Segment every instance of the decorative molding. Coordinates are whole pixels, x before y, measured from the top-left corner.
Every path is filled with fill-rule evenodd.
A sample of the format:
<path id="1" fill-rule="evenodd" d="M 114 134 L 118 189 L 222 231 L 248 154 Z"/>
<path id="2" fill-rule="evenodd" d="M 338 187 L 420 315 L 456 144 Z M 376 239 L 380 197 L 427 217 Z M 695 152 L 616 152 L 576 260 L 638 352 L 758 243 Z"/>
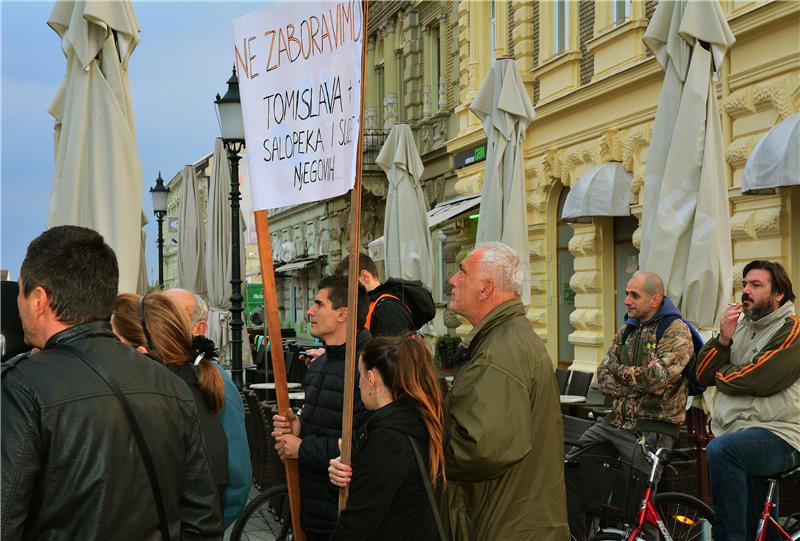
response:
<path id="1" fill-rule="evenodd" d="M 477 171 L 479 172 L 461 177 L 456 181 L 454 188 L 458 195 L 467 195 L 479 193 L 481 192 L 483 185 L 483 170 Z"/>
<path id="2" fill-rule="evenodd" d="M 602 312 L 598 309 L 577 309 L 570 314 L 569 318 L 570 322 L 575 329 L 587 331 L 594 330 L 601 330 L 603 319 Z"/>
<path id="3" fill-rule="evenodd" d="M 779 121 L 785 119 L 798 110 L 800 98 L 800 76 L 787 76 L 776 80 L 772 80 L 735 91 L 722 101 L 721 107 L 723 111 L 733 118 L 738 118 L 757 112 L 759 106 L 768 105 L 772 106 L 779 114 Z"/>
<path id="4" fill-rule="evenodd" d="M 599 290 L 601 282 L 601 276 L 599 271 L 578 271 L 570 277 L 569 285 L 573 291 L 583 293 L 594 292 Z"/>
<path id="5" fill-rule="evenodd" d="M 557 150 L 551 150 L 542 155 L 536 157 L 527 161 L 526 168 L 526 177 L 528 180 L 529 189 L 528 194 L 528 207 L 539 212 L 544 212 L 546 208 L 548 194 L 549 190 L 556 182 L 555 166 Z"/>
<path id="6" fill-rule="evenodd" d="M 622 146 L 614 142 L 619 131 L 615 130 L 608 130 L 597 139 L 563 149 L 556 154 L 556 177 L 560 179 L 562 184 L 571 187 L 577 180 L 575 170 L 579 167 L 586 165 L 594 166 L 611 161 L 622 161 Z"/>
<path id="7" fill-rule="evenodd" d="M 591 233 L 574 234 L 570 240 L 568 246 L 569 252 L 575 257 L 591 255 L 597 253 L 597 237 L 596 232 L 589 232 Z"/>
<path id="8" fill-rule="evenodd" d="M 531 277 L 531 293 L 543 294 L 547 292 L 547 282 L 546 278 L 542 277 L 543 278 L 539 278 Z"/>
<path id="9" fill-rule="evenodd" d="M 725 156 L 727 163 L 734 167 L 736 167 L 744 164 L 752 151 L 757 142 L 764 134 L 754 135 L 755 136 L 744 137 L 737 139 L 731 143 L 725 153 Z"/>
<path id="10" fill-rule="evenodd" d="M 637 251 L 641 252 L 641 233 L 642 235 L 641 226 L 641 220 L 639 224 L 632 234 L 632 243 L 634 247 Z"/>
<path id="11" fill-rule="evenodd" d="M 531 258 L 542 258 L 546 257 L 546 249 L 544 240 L 537 240 L 529 242 L 530 250 L 530 254 Z"/>
<path id="12" fill-rule="evenodd" d="M 535 328 L 540 329 L 546 328 L 547 318 L 547 310 L 529 308 L 526 315 L 528 319 Z"/>
<path id="13" fill-rule="evenodd" d="M 730 219 L 731 235 L 733 239 L 741 239 L 745 238 L 756 239 L 766 236 L 780 235 L 781 231 L 780 223 L 781 211 L 780 207 L 771 207 L 762 209 L 735 213 Z"/>

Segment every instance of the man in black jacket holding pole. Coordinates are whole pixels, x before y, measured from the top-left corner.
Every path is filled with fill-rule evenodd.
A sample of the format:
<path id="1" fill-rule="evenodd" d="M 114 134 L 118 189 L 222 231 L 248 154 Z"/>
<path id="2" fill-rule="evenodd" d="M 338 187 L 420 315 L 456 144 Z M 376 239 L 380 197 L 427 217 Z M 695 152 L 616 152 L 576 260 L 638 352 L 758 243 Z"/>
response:
<path id="1" fill-rule="evenodd" d="M 192 391 L 166 367 L 120 342 L 109 325 L 118 288 L 118 268 L 115 254 L 96 231 L 78 226 L 57 226 L 45 232 L 30 244 L 20 272 L 18 304 L 26 342 L 40 351 L 17 357 L 2 366 L 2 507 L 0 530 L 4 539 L 162 539 L 222 539 L 222 519 L 217 494 L 201 435 Z M 133 412 L 152 458 L 154 486 L 121 399 L 104 378 L 115 384 Z M 161 521 L 156 495 L 161 498 L 164 517 Z"/>
<path id="2" fill-rule="evenodd" d="M 338 515 L 338 489 L 329 482 L 328 471 L 329 461 L 339 455 L 338 441 L 341 435 L 344 390 L 348 283 L 345 277 L 329 276 L 322 279 L 313 303 L 308 313 L 311 324 L 311 334 L 325 342 L 325 352 L 315 360 L 306 374 L 304 384 L 306 396 L 301 415 L 288 418 L 281 416 L 273 416 L 273 436 L 276 440 L 275 447 L 282 459 L 297 459 L 299 463 L 301 498 L 301 524 L 309 541 L 328 540 L 335 526 Z M 364 345 L 371 337 L 370 332 L 363 328 L 368 305 L 366 291 L 360 285 L 357 313 L 356 359 Z M 354 414 L 364 410 L 356 387 Z"/>

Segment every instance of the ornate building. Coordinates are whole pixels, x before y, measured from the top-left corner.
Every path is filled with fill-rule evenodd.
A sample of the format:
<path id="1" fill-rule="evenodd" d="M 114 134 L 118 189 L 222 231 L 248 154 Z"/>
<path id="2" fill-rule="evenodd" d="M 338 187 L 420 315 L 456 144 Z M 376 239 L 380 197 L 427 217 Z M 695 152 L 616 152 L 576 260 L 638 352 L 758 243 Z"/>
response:
<path id="1" fill-rule="evenodd" d="M 599 363 L 621 321 L 625 283 L 638 266 L 639 228 L 642 213 L 641 196 L 646 156 L 663 77 L 660 67 L 641 41 L 656 1 L 628 0 L 615 2 L 562 0 L 549 2 L 464 0 L 458 3 L 458 84 L 455 108 L 457 132 L 446 145 L 453 156 L 486 142 L 481 125 L 468 108 L 494 57 L 507 53 L 514 55 L 536 109 L 537 119 L 529 126 L 524 146 L 532 278 L 532 295 L 528 316 L 555 361 L 591 371 Z M 720 0 L 736 39 L 719 74 L 717 93 L 721 111 L 733 242 L 734 284 L 739 285 L 743 263 L 755 257 L 782 261 L 796 284 L 800 281 L 800 188 L 783 188 L 771 195 L 743 195 L 740 188 L 744 163 L 756 142 L 774 125 L 800 109 L 800 2 Z M 619 162 L 631 176 L 631 186 L 638 199 L 629 217 L 595 218 L 588 223 L 567 224 L 559 220 L 566 193 L 588 169 L 609 162 Z M 483 181 L 483 163 L 456 169 L 458 194 L 480 193 Z M 468 247 L 468 230 L 458 240 Z"/>

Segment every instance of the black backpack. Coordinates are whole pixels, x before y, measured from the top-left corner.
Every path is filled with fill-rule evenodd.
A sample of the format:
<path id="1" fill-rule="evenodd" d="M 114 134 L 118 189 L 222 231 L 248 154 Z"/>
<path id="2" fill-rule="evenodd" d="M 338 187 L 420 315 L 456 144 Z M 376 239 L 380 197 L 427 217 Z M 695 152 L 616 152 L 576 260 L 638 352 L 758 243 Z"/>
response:
<path id="1" fill-rule="evenodd" d="M 431 292 L 423 286 L 421 281 L 413 281 L 396 278 L 390 278 L 382 284 L 382 293 L 390 295 L 400 300 L 407 308 L 412 318 L 415 328 L 419 329 L 425 324 L 431 321 L 436 315 L 436 307 L 433 300 Z"/>
<path id="2" fill-rule="evenodd" d="M 707 388 L 699 383 L 696 376 L 697 360 L 698 354 L 705 344 L 699 333 L 689 322 L 677 315 L 668 315 L 661 319 L 658 324 L 656 331 L 656 343 L 660 340 L 664 333 L 671 323 L 677 319 L 681 319 L 688 327 L 692 336 L 693 348 L 693 352 L 689 360 L 682 373 L 687 382 L 688 396 L 700 396 Z M 633 330 L 632 326 L 626 325 L 622 338 L 623 345 Z"/>

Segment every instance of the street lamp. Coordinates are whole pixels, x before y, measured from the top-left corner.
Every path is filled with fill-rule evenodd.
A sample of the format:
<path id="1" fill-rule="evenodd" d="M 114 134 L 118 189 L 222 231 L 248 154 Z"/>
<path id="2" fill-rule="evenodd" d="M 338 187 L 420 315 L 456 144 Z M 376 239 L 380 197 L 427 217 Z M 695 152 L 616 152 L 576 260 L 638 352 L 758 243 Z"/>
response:
<path id="1" fill-rule="evenodd" d="M 229 197 L 231 204 L 231 283 L 232 287 L 231 304 L 231 347 L 232 380 L 240 390 L 243 386 L 242 353 L 242 331 L 244 324 L 242 317 L 243 311 L 241 285 L 239 220 L 240 208 L 240 199 L 238 166 L 240 158 L 239 154 L 245 146 L 242 114 L 237 74 L 234 66 L 232 74 L 227 83 L 227 91 L 223 97 L 216 95 L 215 104 L 223 142 L 230 166 L 231 188 Z"/>
<path id="2" fill-rule="evenodd" d="M 163 277 L 163 247 L 164 243 L 163 234 L 163 220 L 167 210 L 167 201 L 170 190 L 166 187 L 159 171 L 155 186 L 149 189 L 154 213 L 157 219 L 158 227 L 158 235 L 157 239 L 158 253 L 158 280 L 159 286 L 163 289 L 164 282 Z"/>

